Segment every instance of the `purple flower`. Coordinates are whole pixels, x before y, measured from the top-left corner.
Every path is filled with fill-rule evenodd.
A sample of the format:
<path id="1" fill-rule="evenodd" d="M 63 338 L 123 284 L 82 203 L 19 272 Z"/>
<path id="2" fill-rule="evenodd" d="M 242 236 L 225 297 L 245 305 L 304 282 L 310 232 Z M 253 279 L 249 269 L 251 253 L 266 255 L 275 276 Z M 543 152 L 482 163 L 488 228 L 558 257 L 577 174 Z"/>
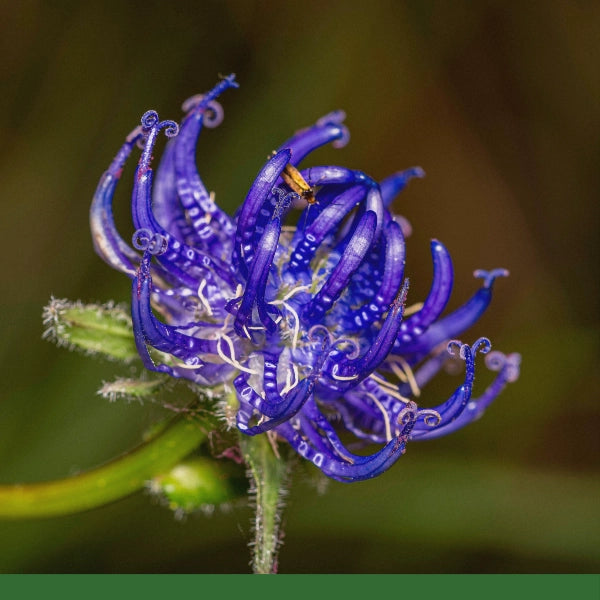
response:
<path id="1" fill-rule="evenodd" d="M 404 452 L 407 440 L 432 438 L 447 434 L 477 419 L 508 383 L 518 378 L 520 355 L 490 352 L 490 341 L 482 337 L 471 346 L 454 340 L 478 319 L 490 303 L 494 279 L 509 274 L 503 269 L 474 272 L 483 284 L 463 306 L 442 317 L 453 286 L 453 266 L 448 250 L 437 239 L 430 243 L 434 270 L 430 292 L 421 304 L 406 307 L 409 285 L 404 273 L 406 221 L 390 212 L 389 205 L 411 179 L 425 174 L 416 166 L 377 182 L 361 171 L 335 166 L 314 166 L 298 171 L 297 166 L 315 149 L 327 143 L 342 147 L 349 138 L 342 111 L 331 113 L 286 141 L 266 162 L 233 219 L 220 209 L 204 186 L 195 167 L 195 147 L 202 128 L 217 126 L 224 114 L 215 99 L 228 88 L 238 86 L 230 75 L 206 95 L 190 98 L 183 106 L 186 115 L 179 129 L 173 121 L 160 121 L 155 111 L 144 113 L 141 124 L 130 134 L 100 182 L 91 207 L 91 225 L 96 251 L 104 260 L 133 279 L 132 315 L 136 345 L 146 368 L 207 386 L 232 383 L 239 405 L 235 419 L 239 430 L 249 436 L 273 431 L 330 477 L 346 483 L 374 477 L 390 467 Z M 136 144 L 141 147 L 132 193 L 133 248 L 119 236 L 114 225 L 111 203 L 123 166 Z M 419 408 L 414 399 L 449 358 L 448 351 L 465 362 L 464 380 L 449 398 L 433 408 Z M 472 397 L 476 353 L 487 354 L 486 365 L 498 374 L 479 398 Z M 383 446 L 370 456 L 353 453 L 339 435 L 346 430 L 364 445 L 376 443 Z M 151 167 L 154 144 L 162 128 L 170 138 L 155 176 Z M 298 225 L 283 225 L 290 216 Z"/>

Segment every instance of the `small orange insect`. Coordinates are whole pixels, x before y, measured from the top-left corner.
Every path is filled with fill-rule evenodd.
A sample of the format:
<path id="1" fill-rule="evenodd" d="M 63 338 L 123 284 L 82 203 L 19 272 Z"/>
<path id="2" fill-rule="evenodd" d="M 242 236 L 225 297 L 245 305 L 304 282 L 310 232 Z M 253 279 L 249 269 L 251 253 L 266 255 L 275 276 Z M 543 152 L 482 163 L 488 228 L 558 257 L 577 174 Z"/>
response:
<path id="1" fill-rule="evenodd" d="M 296 193 L 307 202 L 309 207 L 317 203 L 313 189 L 305 180 L 301 174 L 300 171 L 290 164 L 287 164 L 281 174 L 281 176 L 285 183 Z"/>

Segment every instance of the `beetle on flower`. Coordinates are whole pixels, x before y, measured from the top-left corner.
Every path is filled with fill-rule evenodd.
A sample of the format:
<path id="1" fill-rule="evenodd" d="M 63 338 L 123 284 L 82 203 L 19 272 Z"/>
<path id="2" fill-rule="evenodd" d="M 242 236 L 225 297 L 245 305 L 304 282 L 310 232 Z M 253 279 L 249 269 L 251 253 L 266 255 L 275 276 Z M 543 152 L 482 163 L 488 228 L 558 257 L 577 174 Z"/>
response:
<path id="1" fill-rule="evenodd" d="M 483 284 L 463 306 L 442 317 L 452 290 L 453 268 L 448 250 L 437 240 L 432 241 L 433 281 L 425 301 L 408 307 L 409 282 L 404 273 L 406 221 L 388 210 L 392 202 L 412 178 L 424 176 L 418 166 L 396 173 L 379 182 L 360 171 L 337 166 L 316 166 L 298 170 L 298 165 L 314 150 L 328 143 L 340 148 L 350 139 L 341 110 L 329 114 L 297 133 L 268 158 L 233 219 L 220 209 L 204 186 L 196 170 L 195 147 L 202 128 L 217 126 L 224 114 L 216 98 L 228 88 L 237 87 L 233 75 L 222 79 L 208 94 L 191 97 L 182 107 L 186 113 L 180 128 L 173 121 L 160 121 L 155 111 L 144 113 L 140 126 L 133 130 L 100 181 L 91 208 L 91 227 L 96 251 L 107 263 L 132 278 L 132 316 L 136 346 L 146 368 L 207 386 L 232 384 L 237 399 L 236 426 L 248 437 L 273 432 L 331 478 L 348 483 L 375 477 L 390 467 L 404 452 L 408 440 L 423 440 L 445 435 L 476 420 L 519 371 L 520 355 L 490 352 L 490 341 L 482 337 L 469 346 L 454 339 L 476 322 L 489 305 L 495 280 L 508 274 L 504 269 L 474 272 Z M 142 149 L 135 175 L 131 207 L 135 232 L 131 246 L 118 234 L 112 216 L 112 199 L 124 165 L 136 144 Z M 464 380 L 448 398 L 433 408 L 419 408 L 415 400 L 426 383 L 443 367 L 450 351 L 465 363 Z M 486 365 L 497 373 L 491 385 L 476 399 L 472 393 L 477 353 L 487 354 Z M 369 455 L 354 454 L 340 436 L 344 430 L 365 444 L 380 444 L 379 450 Z M 154 146 L 161 129 L 170 137 L 155 177 L 151 165 Z M 297 207 L 303 210 L 294 226 L 284 224 Z"/>

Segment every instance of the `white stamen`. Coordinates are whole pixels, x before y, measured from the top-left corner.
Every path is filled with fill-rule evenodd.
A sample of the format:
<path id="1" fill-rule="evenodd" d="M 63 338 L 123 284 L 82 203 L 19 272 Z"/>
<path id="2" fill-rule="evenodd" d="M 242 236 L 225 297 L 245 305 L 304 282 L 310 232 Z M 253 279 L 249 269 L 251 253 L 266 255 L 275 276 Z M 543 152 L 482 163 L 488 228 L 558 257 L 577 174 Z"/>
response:
<path id="1" fill-rule="evenodd" d="M 259 373 L 240 364 L 237 360 L 235 356 L 235 350 L 233 342 L 230 337 L 222 333 L 217 340 L 217 352 L 220 357 L 227 363 L 233 366 L 242 371 L 255 375 L 259 375 Z M 221 347 L 221 341 L 224 339 L 229 347 L 231 353 L 231 357 L 227 357 L 224 353 Z"/>
<path id="2" fill-rule="evenodd" d="M 369 376 L 384 388 L 384 392 L 388 395 L 393 397 L 405 403 L 411 402 L 409 401 L 411 400 L 403 396 L 398 392 L 396 386 L 385 380 L 374 373 Z"/>
<path id="3" fill-rule="evenodd" d="M 397 363 L 391 362 L 390 367 L 395 375 L 399 378 L 398 379 L 404 383 L 407 383 L 407 378 L 405 374 L 398 365 Z"/>
<path id="4" fill-rule="evenodd" d="M 424 303 L 420 302 L 422 303 L 416 303 L 404 309 L 403 316 L 406 317 L 418 312 L 423 308 L 424 304 Z"/>
<path id="5" fill-rule="evenodd" d="M 203 291 L 207 284 L 207 280 L 203 279 L 200 284 L 198 289 L 197 294 L 202 304 L 205 308 L 208 316 L 212 316 L 213 312 L 207 298 L 204 296 Z"/>
<path id="6" fill-rule="evenodd" d="M 234 318 L 232 314 L 231 313 L 227 313 L 224 320 L 222 327 L 216 332 L 216 339 L 219 339 L 219 336 L 230 329 L 231 322 Z"/>
<path id="7" fill-rule="evenodd" d="M 299 317 L 296 311 L 288 303 L 284 302 L 283 304 L 286 309 L 291 312 L 295 320 L 293 332 L 292 343 L 292 350 L 295 351 L 297 347 L 300 325 Z"/>
<path id="8" fill-rule="evenodd" d="M 208 212 L 205 212 L 204 216 L 199 218 L 196 222 L 196 224 L 202 224 L 209 225 L 212 220 L 212 214 Z"/>
<path id="9" fill-rule="evenodd" d="M 339 365 L 337 363 L 333 366 L 332 370 L 331 375 L 333 379 L 340 381 L 351 381 L 356 379 L 360 376 L 357 374 L 350 376 L 342 376 L 337 374 L 339 369 Z"/>
<path id="10" fill-rule="evenodd" d="M 185 362 L 179 361 L 174 361 L 173 367 L 176 368 L 183 369 L 196 370 L 204 366 L 203 364 L 191 365 L 183 363 Z"/>
<path id="11" fill-rule="evenodd" d="M 398 355 L 395 355 L 390 358 L 399 362 L 401 367 L 405 374 L 409 384 L 411 391 L 414 396 L 419 397 L 420 395 L 420 390 L 415 378 L 414 374 L 411 368 L 404 358 Z"/>
<path id="12" fill-rule="evenodd" d="M 390 387 L 395 388 L 395 386 L 374 372 L 369 375 L 370 379 L 371 378 L 375 381 L 381 385 L 385 387 Z"/>
<path id="13" fill-rule="evenodd" d="M 369 397 L 373 401 L 377 407 L 381 412 L 384 420 L 386 440 L 388 442 L 392 440 L 391 427 L 388 413 L 380 402 L 375 395 L 370 392 L 365 392 L 365 395 Z"/>
<path id="14" fill-rule="evenodd" d="M 292 366 L 292 371 L 288 371 L 286 377 L 286 385 L 281 392 L 281 397 L 287 393 L 293 389 L 298 385 L 299 381 L 299 374 L 297 366 L 294 363 Z M 292 383 L 292 372 L 294 376 L 294 380 Z"/>
<path id="15" fill-rule="evenodd" d="M 283 297 L 272 302 L 272 304 L 285 304 L 286 301 L 298 293 L 305 291 L 309 291 L 311 288 L 311 286 L 306 285 L 302 285 L 294 288 Z"/>
<path id="16" fill-rule="evenodd" d="M 300 323 L 298 314 L 292 306 L 285 301 L 292 297 L 299 292 L 310 290 L 310 286 L 305 285 L 296 287 L 286 294 L 283 298 L 272 301 L 271 304 L 276 305 L 283 305 L 287 310 L 291 312 L 295 320 L 293 334 L 292 349 L 296 351 L 298 339 Z M 281 321 L 281 316 L 279 316 L 275 322 L 277 324 Z"/>
<path id="17" fill-rule="evenodd" d="M 230 328 L 231 322 L 234 317 L 231 313 L 227 312 L 222 327 L 217 331 L 217 335 L 216 339 L 219 339 L 221 332 L 225 332 Z M 235 300 L 242 297 L 243 288 L 242 284 L 238 284 L 236 288 L 235 295 L 231 300 Z"/>
<path id="18" fill-rule="evenodd" d="M 243 288 L 242 284 L 238 284 L 236 288 L 234 296 L 229 300 L 231 301 L 241 299 L 243 296 Z"/>

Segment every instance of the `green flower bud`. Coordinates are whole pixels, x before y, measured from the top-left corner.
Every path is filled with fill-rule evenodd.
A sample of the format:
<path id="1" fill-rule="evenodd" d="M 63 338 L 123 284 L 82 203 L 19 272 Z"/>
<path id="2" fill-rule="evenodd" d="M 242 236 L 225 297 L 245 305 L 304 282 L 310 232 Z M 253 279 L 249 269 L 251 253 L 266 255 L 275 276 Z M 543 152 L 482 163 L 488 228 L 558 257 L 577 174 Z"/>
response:
<path id="1" fill-rule="evenodd" d="M 51 298 L 50 302 L 43 310 L 43 321 L 46 328 L 43 337 L 52 341 L 61 346 L 65 346 L 72 350 L 77 349 L 89 354 L 99 354 L 111 360 L 119 360 L 128 362 L 139 357 L 134 341 L 130 316 L 123 307 L 110 303 L 102 305 L 96 304 L 85 305 L 79 301 L 71 302 L 65 299 Z"/>
<path id="2" fill-rule="evenodd" d="M 150 484 L 151 492 L 163 497 L 171 510 L 180 513 L 186 513 L 201 509 L 207 512 L 211 512 L 215 505 L 221 505 L 243 497 L 247 491 L 247 481 L 242 467 L 233 463 L 213 460 L 205 457 L 194 457 L 181 462 L 165 474 L 153 479 Z"/>

